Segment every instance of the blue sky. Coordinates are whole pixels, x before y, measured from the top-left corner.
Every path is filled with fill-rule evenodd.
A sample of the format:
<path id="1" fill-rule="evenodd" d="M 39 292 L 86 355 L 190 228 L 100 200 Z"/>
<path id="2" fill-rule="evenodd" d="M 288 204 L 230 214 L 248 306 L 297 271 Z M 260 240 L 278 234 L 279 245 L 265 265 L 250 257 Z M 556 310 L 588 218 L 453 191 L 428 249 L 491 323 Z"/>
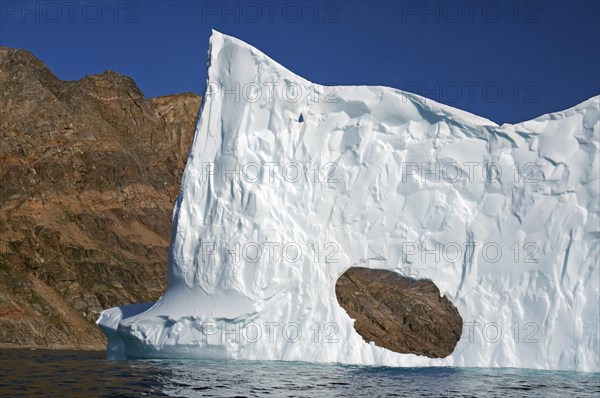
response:
<path id="1" fill-rule="evenodd" d="M 48 64 L 61 80 L 75 80 L 89 74 L 112 70 L 132 77 L 148 97 L 191 91 L 201 94 L 205 89 L 207 47 L 211 28 L 235 36 L 253 45 L 296 73 L 314 82 L 341 85 L 382 85 L 408 90 L 491 119 L 499 123 L 523 121 L 549 112 L 562 110 L 600 93 L 600 1 L 594 1 L 416 1 L 151 1 L 16 1 L 2 0 L 0 4 L 0 43 L 5 46 L 28 49 Z"/>

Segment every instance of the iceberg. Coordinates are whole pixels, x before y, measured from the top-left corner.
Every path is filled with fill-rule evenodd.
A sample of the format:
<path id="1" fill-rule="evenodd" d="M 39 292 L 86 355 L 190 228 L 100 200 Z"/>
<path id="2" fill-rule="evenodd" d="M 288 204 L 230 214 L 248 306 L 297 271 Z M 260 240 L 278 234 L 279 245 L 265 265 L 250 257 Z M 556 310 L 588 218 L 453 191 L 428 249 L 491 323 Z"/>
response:
<path id="1" fill-rule="evenodd" d="M 217 358 L 327 362 L 393 366 L 514 367 L 595 372 L 600 371 L 600 234 L 599 95 L 564 111 L 548 114 L 523 123 L 503 125 L 415 94 L 387 87 L 318 85 L 296 75 L 255 48 L 235 38 L 213 31 L 210 39 L 207 86 L 174 213 L 168 264 L 168 288 L 157 302 L 106 309 L 97 321 L 107 336 L 109 358 Z M 362 338 L 336 299 L 335 282 L 350 266 L 392 270 L 405 277 L 431 280 L 458 310 L 463 321 L 462 334 L 452 354 L 442 359 L 392 352 Z"/>

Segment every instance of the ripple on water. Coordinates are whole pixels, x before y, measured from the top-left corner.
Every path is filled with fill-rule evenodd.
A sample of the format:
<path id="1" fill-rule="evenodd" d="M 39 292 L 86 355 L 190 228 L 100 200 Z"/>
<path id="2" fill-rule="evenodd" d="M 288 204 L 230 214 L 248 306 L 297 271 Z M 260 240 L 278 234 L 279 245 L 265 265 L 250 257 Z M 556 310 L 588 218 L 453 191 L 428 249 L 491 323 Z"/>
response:
<path id="1" fill-rule="evenodd" d="M 426 397 L 454 396 L 459 397 L 571 397 L 598 397 L 600 393 L 600 374 L 503 369 L 419 368 L 402 368 L 329 365 L 289 362 L 275 362 L 166 360 L 156 361 L 106 361 L 103 353 L 70 351 L 20 350 L 0 350 L 0 395 L 7 396 L 23 395 L 45 397 L 49 396 L 76 397 L 86 396 L 205 397 L 364 397 L 370 398 L 395 396 Z"/>

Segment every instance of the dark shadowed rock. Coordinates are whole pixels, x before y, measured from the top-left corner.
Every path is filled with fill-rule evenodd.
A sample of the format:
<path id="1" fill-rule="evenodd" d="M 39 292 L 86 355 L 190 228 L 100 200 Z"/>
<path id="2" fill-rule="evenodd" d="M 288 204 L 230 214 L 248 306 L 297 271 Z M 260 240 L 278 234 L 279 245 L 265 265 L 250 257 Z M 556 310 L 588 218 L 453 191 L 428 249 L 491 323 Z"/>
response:
<path id="1" fill-rule="evenodd" d="M 93 322 L 101 309 L 124 304 L 156 300 L 164 290 L 172 211 L 193 133 L 200 97 L 191 93 L 147 99 L 132 79 L 111 71 L 85 77 L 77 81 L 62 81 L 53 74 L 45 64 L 28 51 L 0 47 L 0 346 L 24 346 L 104 349 L 105 338 Z"/>
<path id="2" fill-rule="evenodd" d="M 367 342 L 373 342 L 378 346 L 400 353 L 411 353 L 436 358 L 445 357 L 452 353 L 460 337 L 462 330 L 462 320 L 456 308 L 446 297 L 440 297 L 439 289 L 431 281 L 409 279 L 391 271 L 355 267 L 347 270 L 336 282 L 336 295 L 339 303 L 355 321 L 354 328 Z"/>

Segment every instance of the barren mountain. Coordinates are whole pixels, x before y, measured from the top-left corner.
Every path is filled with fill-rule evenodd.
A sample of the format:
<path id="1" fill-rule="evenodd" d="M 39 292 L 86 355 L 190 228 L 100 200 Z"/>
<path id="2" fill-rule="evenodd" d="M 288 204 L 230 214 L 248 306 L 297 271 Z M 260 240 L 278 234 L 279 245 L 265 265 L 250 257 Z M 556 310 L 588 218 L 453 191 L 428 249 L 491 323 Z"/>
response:
<path id="1" fill-rule="evenodd" d="M 53 74 L 44 63 L 27 51 L 0 47 L 0 346 L 72 347 L 102 349 L 106 340 L 94 323 L 98 310 L 127 303 L 156 300 L 163 291 L 166 281 L 167 248 L 169 240 L 173 202 L 177 195 L 201 97 L 194 94 L 183 94 L 147 99 L 132 79 L 111 71 L 85 77 L 77 81 L 62 81 Z"/>

